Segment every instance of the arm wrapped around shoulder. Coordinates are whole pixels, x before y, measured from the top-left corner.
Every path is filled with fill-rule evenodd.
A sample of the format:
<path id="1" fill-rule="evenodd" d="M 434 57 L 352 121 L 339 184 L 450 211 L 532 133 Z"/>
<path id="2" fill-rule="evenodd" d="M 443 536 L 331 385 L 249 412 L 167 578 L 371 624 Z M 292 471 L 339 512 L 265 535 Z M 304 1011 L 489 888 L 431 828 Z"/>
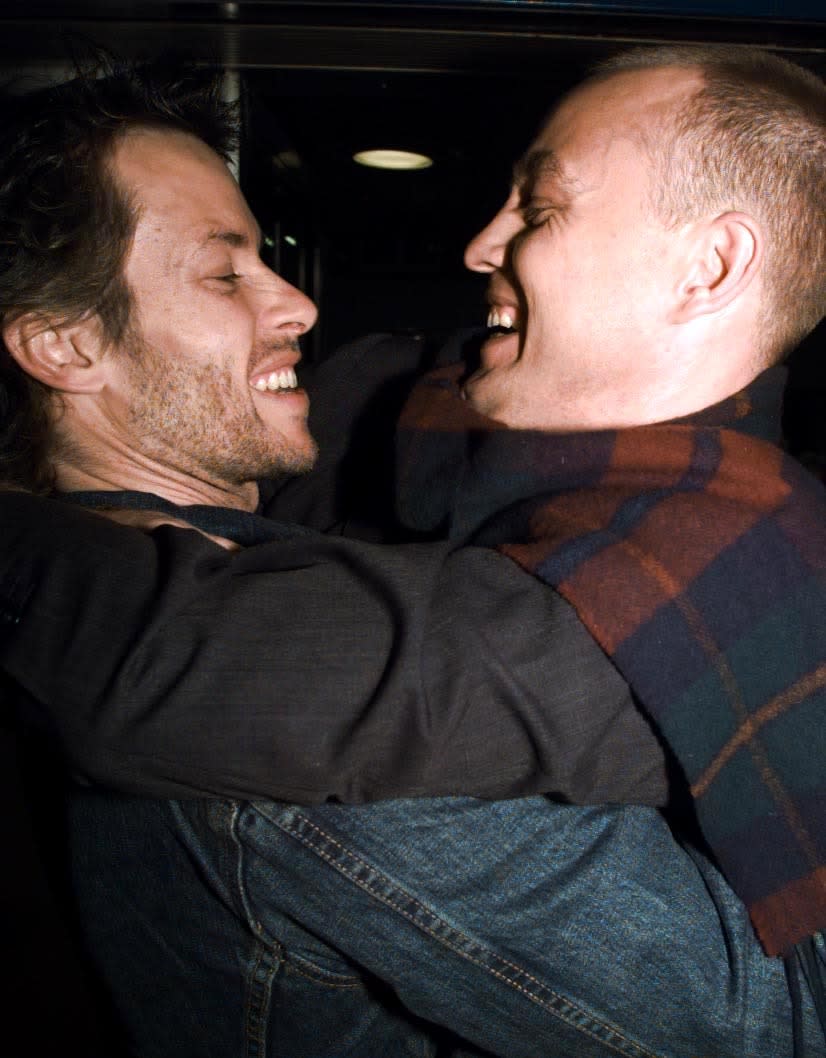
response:
<path id="1" fill-rule="evenodd" d="M 447 543 L 384 546 L 310 533 L 230 553 L 198 532 L 167 525 L 146 534 L 54 500 L 7 492 L 0 499 L 0 604 L 7 619 L 0 663 L 20 688 L 20 703 L 46 717 L 78 776 L 122 791 L 164 796 L 195 794 L 273 798 L 309 803 L 333 799 L 352 801 L 455 793 L 497 798 L 545 791 L 567 800 L 664 803 L 668 793 L 662 749 L 632 702 L 628 689 L 564 601 L 501 554 Z"/>

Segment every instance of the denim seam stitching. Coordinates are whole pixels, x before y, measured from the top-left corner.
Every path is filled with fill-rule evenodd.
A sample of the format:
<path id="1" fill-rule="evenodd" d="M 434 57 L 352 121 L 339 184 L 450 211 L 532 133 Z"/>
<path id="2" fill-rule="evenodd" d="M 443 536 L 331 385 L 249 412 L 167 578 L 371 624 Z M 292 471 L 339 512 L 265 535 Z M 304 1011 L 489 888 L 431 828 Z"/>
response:
<path id="1" fill-rule="evenodd" d="M 253 942 L 253 961 L 245 975 L 244 1024 L 244 1048 L 246 1058 L 265 1058 L 267 1051 L 267 1039 L 273 980 L 278 968 L 283 962 L 283 950 L 280 944 L 268 945 L 260 936 L 250 914 L 243 883 L 243 863 L 244 847 L 238 835 L 238 827 L 242 806 L 241 802 L 233 800 L 216 806 L 222 812 L 229 808 L 226 830 L 235 848 L 235 882 Z M 243 920 L 239 914 L 239 922 Z"/>
<path id="2" fill-rule="evenodd" d="M 291 971 L 300 977 L 324 988 L 355 991 L 360 990 L 363 986 L 361 981 L 355 977 L 348 981 L 336 981 L 320 979 L 315 975 L 304 970 L 288 957 L 285 963 L 285 971 Z"/>
<path id="3" fill-rule="evenodd" d="M 266 1053 L 266 1036 L 270 1005 L 272 984 L 276 967 L 267 948 L 256 940 L 254 962 L 246 976 L 245 1023 L 245 1049 L 247 1058 L 262 1058 Z"/>
<path id="4" fill-rule="evenodd" d="M 429 935 L 461 957 L 481 968 L 576 1029 L 627 1058 L 661 1058 L 657 1054 L 628 1038 L 615 1026 L 600 1022 L 522 968 L 468 937 L 466 946 L 458 943 L 451 936 L 463 937 L 463 934 L 369 863 L 347 848 L 333 836 L 299 813 L 294 813 L 294 821 L 278 821 L 279 827 L 332 866 L 375 899 L 389 907 L 408 921 L 416 928 Z M 357 876 L 353 868 L 344 864 L 340 857 L 349 859 L 385 882 L 390 888 L 399 892 L 424 916 L 440 924 L 446 935 L 412 914 L 388 895 L 377 891 L 374 884 Z M 469 950 L 467 944 L 485 955 L 487 959 L 499 963 L 553 998 L 549 1001 Z M 339 850 L 339 859 L 333 856 L 303 832 L 306 827 Z"/>
<path id="5" fill-rule="evenodd" d="M 240 802 L 232 802 L 230 825 L 231 834 L 237 848 L 236 884 L 247 925 L 257 939 L 258 943 L 276 953 L 279 962 L 285 970 L 293 970 L 304 978 L 326 988 L 337 989 L 357 989 L 362 987 L 362 982 L 356 973 L 347 976 L 330 971 L 313 963 L 311 959 L 303 957 L 292 951 L 268 930 L 263 922 L 255 912 L 248 890 L 244 874 L 244 860 L 247 854 L 245 844 L 238 832 L 245 805 Z"/>

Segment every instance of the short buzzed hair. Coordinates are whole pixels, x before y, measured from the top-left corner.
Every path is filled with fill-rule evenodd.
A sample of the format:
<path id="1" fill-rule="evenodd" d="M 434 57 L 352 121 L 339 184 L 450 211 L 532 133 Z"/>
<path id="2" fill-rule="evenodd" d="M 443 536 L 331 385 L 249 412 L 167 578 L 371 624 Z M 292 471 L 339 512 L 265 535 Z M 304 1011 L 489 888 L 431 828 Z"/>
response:
<path id="1" fill-rule="evenodd" d="M 670 67 L 697 68 L 705 83 L 668 117 L 646 144 L 656 167 L 651 191 L 654 210 L 665 223 L 674 225 L 709 214 L 733 210 L 746 212 L 760 223 L 766 237 L 764 283 L 767 299 L 764 311 L 763 353 L 767 362 L 776 361 L 797 345 L 826 314 L 826 85 L 817 75 L 766 50 L 728 45 L 681 45 L 630 49 L 601 64 L 594 73 L 597 79 L 623 72 Z"/>

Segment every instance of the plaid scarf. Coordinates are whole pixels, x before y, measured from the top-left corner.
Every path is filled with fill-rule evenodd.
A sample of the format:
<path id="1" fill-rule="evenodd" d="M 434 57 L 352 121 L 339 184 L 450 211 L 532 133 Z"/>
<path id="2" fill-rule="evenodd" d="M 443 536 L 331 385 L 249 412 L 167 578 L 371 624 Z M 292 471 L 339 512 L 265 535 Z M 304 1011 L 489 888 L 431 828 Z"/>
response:
<path id="1" fill-rule="evenodd" d="M 772 368 L 741 393 L 685 419 L 630 429 L 571 434 L 508 430 L 473 411 L 458 395 L 459 366 L 431 374 L 414 391 L 399 424 L 399 509 L 406 522 L 420 529 L 440 528 L 484 546 L 495 546 L 565 597 L 634 691 L 636 699 L 673 750 L 689 781 L 701 830 L 729 882 L 748 907 L 756 930 L 768 954 L 780 954 L 826 925 L 826 490 L 767 437 L 778 437 L 784 371 Z"/>

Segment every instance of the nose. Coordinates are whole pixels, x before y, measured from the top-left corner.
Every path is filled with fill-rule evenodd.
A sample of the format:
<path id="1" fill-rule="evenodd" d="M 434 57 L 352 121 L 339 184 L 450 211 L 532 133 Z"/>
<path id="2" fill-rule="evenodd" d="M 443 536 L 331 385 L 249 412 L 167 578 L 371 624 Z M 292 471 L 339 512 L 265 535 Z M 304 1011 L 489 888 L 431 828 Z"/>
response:
<path id="1" fill-rule="evenodd" d="M 506 257 L 508 246 L 513 238 L 524 226 L 519 206 L 519 194 L 515 188 L 503 206 L 487 225 L 470 242 L 465 250 L 464 263 L 469 270 L 481 273 L 490 273 L 502 268 Z"/>
<path id="2" fill-rule="evenodd" d="M 301 291 L 277 274 L 268 269 L 268 281 L 262 285 L 267 290 L 260 307 L 260 324 L 266 329 L 296 337 L 310 330 L 317 320 L 318 312 L 314 302 Z"/>

